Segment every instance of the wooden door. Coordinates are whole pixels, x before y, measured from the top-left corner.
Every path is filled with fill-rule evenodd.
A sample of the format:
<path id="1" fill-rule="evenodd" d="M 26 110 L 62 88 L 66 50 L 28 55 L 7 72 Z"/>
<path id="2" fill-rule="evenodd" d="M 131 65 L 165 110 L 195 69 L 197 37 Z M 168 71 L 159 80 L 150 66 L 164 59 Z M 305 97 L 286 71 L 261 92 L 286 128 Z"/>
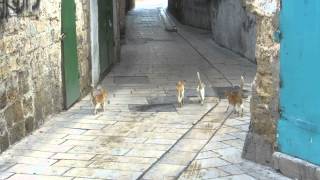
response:
<path id="1" fill-rule="evenodd" d="M 101 74 L 104 74 L 109 68 L 112 64 L 113 60 L 113 1 L 111 0 L 98 0 L 98 10 L 99 36 L 99 46 L 100 66 L 100 70 Z"/>
<path id="2" fill-rule="evenodd" d="M 280 65 L 281 69 L 281 79 L 282 83 L 280 92 L 281 117 L 278 123 L 278 140 L 279 150 L 284 153 L 291 155 L 318 165 L 320 165 L 320 82 L 319 78 L 320 62 L 320 0 L 283 0 L 280 18 L 280 28 L 282 36 L 281 43 Z"/>
<path id="3" fill-rule="evenodd" d="M 69 108 L 72 105 L 79 99 L 80 95 L 80 89 L 79 72 L 77 52 L 76 28 L 75 19 L 76 19 L 75 14 L 75 4 L 74 0 L 62 0 L 62 12 L 61 16 L 62 20 L 62 32 L 64 35 L 62 42 L 63 71 L 63 75 L 65 100 L 65 108 Z"/>

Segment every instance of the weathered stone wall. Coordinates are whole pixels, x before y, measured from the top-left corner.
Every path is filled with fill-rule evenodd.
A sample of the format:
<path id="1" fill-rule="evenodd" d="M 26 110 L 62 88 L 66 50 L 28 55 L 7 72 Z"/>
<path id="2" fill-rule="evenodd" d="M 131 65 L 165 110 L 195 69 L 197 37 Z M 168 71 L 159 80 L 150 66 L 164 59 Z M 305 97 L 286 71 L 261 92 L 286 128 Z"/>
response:
<path id="1" fill-rule="evenodd" d="M 246 11 L 245 4 L 242 0 L 212 0 L 210 4 L 211 25 L 212 27 L 213 39 L 219 44 L 227 48 L 244 56 L 253 61 L 255 61 L 255 53 L 256 31 L 256 17 L 250 12 Z"/>
<path id="2" fill-rule="evenodd" d="M 212 30 L 213 39 L 220 45 L 229 49 L 255 62 L 255 53 L 256 31 L 256 17 L 250 12 L 246 10 L 245 0 L 168 0 L 168 10 L 178 19 L 183 23 L 189 25 L 200 28 Z"/>
<path id="3" fill-rule="evenodd" d="M 276 125 L 279 118 L 279 56 L 280 45 L 273 40 L 274 34 L 278 28 L 278 17 L 280 0 L 212 0 L 207 2 L 210 7 L 210 21 L 212 24 L 213 39 L 219 44 L 257 62 L 257 72 L 252 89 L 253 91 L 251 101 L 251 123 L 249 132 L 247 136 L 243 153 L 243 157 L 266 165 L 272 165 L 272 155 L 276 150 Z M 190 11 L 184 11 L 185 2 L 191 3 L 187 0 L 168 0 L 168 6 L 169 11 L 181 20 L 187 19 L 186 14 L 190 17 L 195 15 Z"/>
<path id="4" fill-rule="evenodd" d="M 0 109 L 0 140 L 1 152 L 7 148 L 11 144 L 16 142 L 42 124 L 46 116 L 62 109 L 61 74 L 61 63 L 60 59 L 61 55 L 59 37 L 61 28 L 60 23 L 60 3 L 55 1 L 42 1 L 38 16 L 26 17 L 11 17 L 3 22 L 0 27 L 0 89 L 1 102 Z"/>
<path id="5" fill-rule="evenodd" d="M 119 0 L 113 0 L 113 10 L 114 8 L 113 14 L 114 30 L 113 28 L 114 36 L 114 62 L 112 63 L 116 63 L 120 61 L 120 49 L 121 51 L 120 39 L 121 33 L 120 33 L 121 15 L 121 5 Z"/>
<path id="6" fill-rule="evenodd" d="M 126 25 L 126 0 L 119 0 L 120 2 L 120 7 L 119 11 L 120 15 L 119 22 L 120 20 L 120 29 L 121 37 L 124 37 Z"/>
<path id="7" fill-rule="evenodd" d="M 76 19 L 77 47 L 79 67 L 80 77 L 80 81 L 81 95 L 82 97 L 86 95 L 89 91 L 91 86 L 91 65 L 90 42 L 90 8 L 90 1 L 88 0 L 75 0 L 76 6 Z"/>
<path id="8" fill-rule="evenodd" d="M 59 112 L 63 108 L 61 56 L 61 42 L 59 38 L 61 33 L 61 1 L 41 1 L 39 9 L 36 13 L 31 16 L 26 17 L 16 16 L 10 17 L 6 20 L 2 21 L 0 25 L 0 152 L 4 151 L 9 145 L 13 144 L 36 129 L 44 123 L 46 117 L 54 113 Z M 78 52 L 82 95 L 85 93 L 90 78 L 88 59 L 89 55 L 87 42 L 88 40 L 88 34 L 86 29 L 88 25 L 88 19 L 86 11 L 87 3 L 84 1 L 77 1 L 77 28 L 78 34 L 77 38 L 78 44 Z"/>
<path id="9" fill-rule="evenodd" d="M 188 25 L 194 26 L 200 28 L 207 29 L 211 29 L 211 21 L 209 11 L 208 0 L 184 0 L 182 5 L 183 9 L 183 22 Z"/>
<path id="10" fill-rule="evenodd" d="M 205 29 L 211 29 L 211 22 L 209 10 L 209 0 L 168 0 L 168 8 L 170 12 L 174 15 L 183 23 L 192 26 Z"/>
<path id="11" fill-rule="evenodd" d="M 280 47 L 279 43 L 275 42 L 273 37 L 278 28 L 279 0 L 271 0 L 267 1 L 257 0 L 247 0 L 247 8 L 257 16 L 256 22 L 257 26 L 256 56 L 257 66 L 257 73 L 252 88 L 253 92 L 251 100 L 251 122 L 249 132 L 247 136 L 243 153 L 243 157 L 256 162 L 267 165 L 272 165 L 272 153 L 277 150 L 276 139 L 276 125 L 279 118 L 279 53 Z"/>

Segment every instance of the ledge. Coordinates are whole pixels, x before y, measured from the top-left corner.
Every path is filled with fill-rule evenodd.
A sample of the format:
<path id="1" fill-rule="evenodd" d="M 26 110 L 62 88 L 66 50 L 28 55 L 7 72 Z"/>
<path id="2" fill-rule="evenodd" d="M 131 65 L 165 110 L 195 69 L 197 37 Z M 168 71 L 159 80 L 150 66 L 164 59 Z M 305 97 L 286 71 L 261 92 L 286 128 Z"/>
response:
<path id="1" fill-rule="evenodd" d="M 284 175 L 294 179 L 319 180 L 320 180 L 320 167 L 303 160 L 290 156 L 280 152 L 276 152 L 274 153 L 273 154 L 273 167 Z"/>

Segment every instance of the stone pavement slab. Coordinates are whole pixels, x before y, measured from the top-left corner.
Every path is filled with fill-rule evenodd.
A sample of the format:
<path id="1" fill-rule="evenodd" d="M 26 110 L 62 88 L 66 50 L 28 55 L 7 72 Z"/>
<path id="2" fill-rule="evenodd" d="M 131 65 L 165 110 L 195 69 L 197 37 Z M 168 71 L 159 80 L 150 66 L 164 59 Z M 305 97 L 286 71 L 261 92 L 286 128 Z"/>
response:
<path id="1" fill-rule="evenodd" d="M 234 179 L 236 180 L 259 179 L 290 179 L 281 175 L 270 168 L 250 162 L 241 158 L 242 151 L 244 140 L 244 138 L 240 136 L 236 136 L 235 134 L 240 133 L 246 133 L 248 130 L 243 130 L 235 127 L 240 124 L 245 126 L 249 126 L 250 119 L 245 117 L 240 118 L 233 115 L 229 118 L 226 121 L 223 125 L 218 131 L 218 132 L 210 141 L 200 152 L 197 156 L 181 175 L 178 179 L 221 179 L 225 180 Z M 249 103 L 247 100 L 245 106 L 245 111 L 249 112 Z"/>

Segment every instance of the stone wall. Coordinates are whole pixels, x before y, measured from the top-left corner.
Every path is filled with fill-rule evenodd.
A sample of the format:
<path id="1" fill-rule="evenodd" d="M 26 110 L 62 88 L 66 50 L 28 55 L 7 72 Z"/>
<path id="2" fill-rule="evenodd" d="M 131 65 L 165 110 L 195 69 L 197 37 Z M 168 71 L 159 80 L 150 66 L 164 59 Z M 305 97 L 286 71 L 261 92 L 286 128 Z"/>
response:
<path id="1" fill-rule="evenodd" d="M 113 24 L 114 30 L 113 28 L 114 36 L 114 60 L 113 62 L 114 64 L 120 61 L 120 53 L 121 48 L 120 41 L 121 31 L 120 33 L 121 15 L 121 5 L 119 0 L 113 0 L 113 10 L 114 8 L 113 14 L 113 18 L 114 26 Z"/>
<path id="2" fill-rule="evenodd" d="M 91 62 L 90 43 L 90 1 L 88 0 L 75 0 L 76 6 L 76 25 L 78 56 L 80 79 L 81 96 L 83 97 L 84 96 L 88 93 L 91 88 Z"/>
<path id="3" fill-rule="evenodd" d="M 252 13 L 247 11 L 246 8 L 245 3 L 243 3 L 243 0 L 212 0 L 210 4 L 210 8 L 211 22 L 213 38 L 218 44 L 242 55 L 250 60 L 255 61 L 255 53 L 256 31 L 256 17 Z"/>
<path id="4" fill-rule="evenodd" d="M 257 73 L 252 87 L 253 92 L 251 100 L 251 122 L 248 135 L 247 136 L 243 153 L 244 158 L 266 165 L 272 165 L 272 154 L 277 150 L 276 139 L 276 125 L 279 118 L 279 56 L 280 44 L 274 41 L 274 34 L 278 29 L 279 0 L 271 0 L 267 1 L 257 0 L 247 0 L 247 8 L 257 16 L 256 22 L 257 26 L 256 56 L 257 66 Z"/>
<path id="5" fill-rule="evenodd" d="M 121 37 L 124 37 L 125 33 L 126 19 L 126 0 L 119 0 L 120 2 L 120 7 L 119 11 L 120 15 L 119 22 L 120 20 L 120 29 Z"/>
<path id="6" fill-rule="evenodd" d="M 51 114 L 61 111 L 63 107 L 62 83 L 61 54 L 61 42 L 59 38 L 61 33 L 61 2 L 50 0 L 48 1 L 41 1 L 39 9 L 31 15 L 25 16 L 14 16 L 10 17 L 6 20 L 1 21 L 0 28 L 0 153 L 10 146 L 21 139 L 43 124 L 46 118 Z M 88 25 L 87 2 L 83 1 L 77 1 L 77 28 L 78 34 L 77 38 L 78 44 L 78 51 L 82 96 L 87 91 L 90 80 L 89 65 L 88 60 L 89 56 L 88 43 L 88 34 L 87 29 Z"/>
<path id="7" fill-rule="evenodd" d="M 213 39 L 220 45 L 233 51 L 255 62 L 255 53 L 256 31 L 256 17 L 250 12 L 246 10 L 245 0 L 168 0 L 168 10 L 180 21 L 185 24 L 204 29 L 212 30 Z"/>
<path id="8" fill-rule="evenodd" d="M 207 6 L 210 7 L 210 21 L 212 25 L 212 31 L 214 40 L 219 44 L 240 54 L 252 60 L 255 60 L 257 64 L 257 73 L 252 87 L 251 110 L 251 121 L 249 133 L 248 133 L 243 153 L 243 157 L 256 162 L 267 165 L 272 165 L 272 154 L 277 150 L 276 137 L 276 127 L 279 116 L 279 55 L 280 45 L 274 39 L 274 34 L 278 29 L 278 16 L 280 4 L 280 0 L 212 0 L 207 2 Z M 168 10 L 179 19 L 183 21 L 187 17 L 196 16 L 190 11 L 184 11 L 186 3 L 190 3 L 190 0 L 168 0 Z"/>
<path id="9" fill-rule="evenodd" d="M 204 29 L 211 29 L 211 22 L 209 10 L 209 0 L 168 0 L 168 7 L 169 11 L 173 13 L 182 23 L 192 26 Z"/>

